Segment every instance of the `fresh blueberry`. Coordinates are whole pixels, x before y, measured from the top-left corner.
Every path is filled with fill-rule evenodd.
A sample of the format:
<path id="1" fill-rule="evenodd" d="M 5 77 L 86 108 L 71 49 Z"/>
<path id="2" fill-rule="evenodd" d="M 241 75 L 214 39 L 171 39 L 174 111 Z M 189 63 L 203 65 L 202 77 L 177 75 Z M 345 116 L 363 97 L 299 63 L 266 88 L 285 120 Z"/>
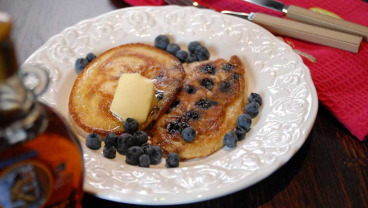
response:
<path id="1" fill-rule="evenodd" d="M 257 102 L 261 107 L 262 104 L 262 98 L 259 94 L 255 93 L 251 93 L 248 99 L 249 103 L 253 102 Z"/>
<path id="2" fill-rule="evenodd" d="M 199 45 L 200 47 L 201 43 L 197 41 L 193 41 L 189 43 L 188 46 L 188 51 L 192 54 L 196 53 L 195 52 L 195 50 Z"/>
<path id="3" fill-rule="evenodd" d="M 242 141 L 244 139 L 247 132 L 245 129 L 238 127 L 236 127 L 234 131 L 237 136 L 238 140 L 238 141 Z"/>
<path id="4" fill-rule="evenodd" d="M 117 150 L 120 154 L 125 155 L 127 151 L 130 147 L 134 146 L 134 138 L 131 134 L 127 133 L 124 133 L 118 137 L 117 142 Z"/>
<path id="5" fill-rule="evenodd" d="M 223 92 L 228 92 L 230 91 L 232 86 L 231 82 L 227 81 L 224 81 L 220 83 L 220 91 Z"/>
<path id="6" fill-rule="evenodd" d="M 125 122 L 123 123 L 123 127 L 125 131 L 125 132 L 133 134 L 131 133 L 133 133 L 137 131 L 139 126 L 138 122 L 135 119 L 131 118 L 127 118 Z"/>
<path id="7" fill-rule="evenodd" d="M 162 159 L 163 154 L 162 149 L 158 146 L 156 146 L 152 145 L 147 151 L 148 156 L 149 154 L 151 164 L 155 165 L 160 163 Z"/>
<path id="8" fill-rule="evenodd" d="M 89 61 L 85 58 L 78 58 L 75 63 L 75 70 L 78 75 L 82 72 L 84 68 L 88 65 Z"/>
<path id="9" fill-rule="evenodd" d="M 175 55 L 177 51 L 178 52 L 180 50 L 180 46 L 178 44 L 174 43 L 171 43 L 167 45 L 166 51 L 167 51 L 172 54 Z"/>
<path id="10" fill-rule="evenodd" d="M 183 63 L 184 61 L 185 63 L 188 57 L 188 52 L 183 50 L 180 50 L 175 53 L 176 59 L 177 57 L 180 61 L 181 62 Z"/>
<path id="11" fill-rule="evenodd" d="M 139 159 L 139 167 L 148 167 L 146 168 L 150 167 L 150 157 L 146 154 L 144 154 L 140 156 Z"/>
<path id="12" fill-rule="evenodd" d="M 250 115 L 246 114 L 242 114 L 238 116 L 237 121 L 237 126 L 244 129 L 244 130 L 249 131 L 251 127 L 252 122 L 251 118 L 252 119 Z"/>
<path id="13" fill-rule="evenodd" d="M 141 147 L 135 146 L 130 147 L 127 151 L 126 156 L 126 163 L 130 164 L 131 165 L 137 165 L 139 164 L 139 160 L 140 156 L 144 154 L 144 153 Z"/>
<path id="14" fill-rule="evenodd" d="M 201 46 L 196 47 L 194 54 L 195 54 L 198 60 L 199 61 L 208 60 L 210 56 L 210 54 L 207 48 L 203 46 L 199 45 Z"/>
<path id="15" fill-rule="evenodd" d="M 141 145 L 141 147 L 145 154 L 149 154 L 152 150 L 151 145 L 149 143 L 145 143 Z"/>
<path id="16" fill-rule="evenodd" d="M 191 85 L 187 85 L 185 86 L 184 87 L 184 91 L 188 94 L 195 94 L 197 90 L 198 89 Z"/>
<path id="17" fill-rule="evenodd" d="M 169 153 L 166 159 L 166 163 L 167 167 L 178 167 L 179 165 L 180 158 L 178 154 L 176 153 Z"/>
<path id="18" fill-rule="evenodd" d="M 215 84 L 214 83 L 212 80 L 213 79 L 208 78 L 204 78 L 204 80 L 203 78 L 200 84 L 206 88 L 206 89 L 211 90 L 213 89 Z"/>
<path id="19" fill-rule="evenodd" d="M 156 37 L 154 41 L 154 46 L 161 49 L 165 50 L 169 44 L 170 42 L 169 38 L 165 35 L 160 35 Z"/>
<path id="20" fill-rule="evenodd" d="M 118 138 L 118 136 L 114 133 L 110 133 L 106 135 L 104 141 L 106 146 L 110 147 L 112 146 L 116 146 Z"/>
<path id="21" fill-rule="evenodd" d="M 116 157 L 116 147 L 114 146 L 107 146 L 105 145 L 103 149 L 103 155 L 104 157 L 112 159 Z"/>
<path id="22" fill-rule="evenodd" d="M 97 56 L 93 53 L 88 53 L 86 56 L 86 60 L 87 58 L 88 62 L 92 62 L 96 57 Z"/>
<path id="23" fill-rule="evenodd" d="M 148 140 L 148 135 L 143 131 L 137 131 L 133 134 L 134 140 L 135 145 L 140 146 L 147 142 Z"/>
<path id="24" fill-rule="evenodd" d="M 186 62 L 188 63 L 192 63 L 198 61 L 198 60 L 195 54 L 191 53 L 190 53 L 187 58 Z"/>
<path id="25" fill-rule="evenodd" d="M 93 134 L 89 134 L 86 139 L 86 146 L 90 148 L 91 149 L 96 150 L 100 148 L 101 146 L 101 139 L 100 135 L 99 135 L 95 133 L 91 133 Z"/>
<path id="26" fill-rule="evenodd" d="M 189 142 L 193 141 L 193 140 L 196 136 L 196 132 L 192 127 L 188 127 L 184 129 L 183 130 L 181 133 L 182 138 L 187 142 Z"/>
<path id="27" fill-rule="evenodd" d="M 236 133 L 234 132 L 228 132 L 228 134 L 227 132 L 223 138 L 224 145 L 230 148 L 235 148 L 237 144 L 238 139 Z"/>
<path id="28" fill-rule="evenodd" d="M 250 102 L 252 103 L 248 103 L 245 108 L 246 113 L 250 115 L 253 119 L 254 118 L 258 115 L 260 106 L 258 102 Z"/>

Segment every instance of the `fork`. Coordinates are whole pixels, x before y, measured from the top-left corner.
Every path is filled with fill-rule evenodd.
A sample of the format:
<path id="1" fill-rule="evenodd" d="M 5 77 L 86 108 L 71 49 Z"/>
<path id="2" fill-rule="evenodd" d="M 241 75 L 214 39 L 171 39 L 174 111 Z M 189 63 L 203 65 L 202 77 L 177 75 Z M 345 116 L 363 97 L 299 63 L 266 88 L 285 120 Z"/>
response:
<path id="1" fill-rule="evenodd" d="M 253 22 L 263 27 L 268 30 L 272 33 L 286 36 L 291 37 L 302 40 L 327 46 L 333 47 L 352 52 L 357 53 L 359 50 L 360 44 L 362 40 L 362 37 L 357 36 L 342 32 L 324 28 L 299 22 L 294 21 L 273 16 L 261 13 L 247 13 L 228 11 L 224 10 L 220 13 L 228 14 L 242 18 Z M 165 0 L 168 4 L 172 5 L 187 6 L 192 6 L 198 8 L 208 8 L 201 5 L 197 2 L 192 0 Z"/>

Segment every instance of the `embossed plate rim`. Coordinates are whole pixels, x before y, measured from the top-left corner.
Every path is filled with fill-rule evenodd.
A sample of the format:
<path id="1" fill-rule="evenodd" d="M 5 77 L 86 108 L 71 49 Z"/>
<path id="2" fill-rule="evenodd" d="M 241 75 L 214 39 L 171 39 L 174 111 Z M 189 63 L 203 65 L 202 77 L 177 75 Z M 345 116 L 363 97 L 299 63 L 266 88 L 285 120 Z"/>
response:
<path id="1" fill-rule="evenodd" d="M 30 65 L 51 69 L 51 84 L 49 90 L 39 99 L 55 108 L 67 119 L 67 99 L 71 88 L 67 85 L 72 85 L 76 76 L 73 67 L 73 61 L 93 48 L 99 53 L 113 46 L 125 43 L 120 41 L 133 39 L 137 41 L 144 41 L 152 44 L 155 35 L 165 32 L 169 33 L 178 43 L 187 44 L 190 37 L 181 37 L 190 34 L 194 37 L 199 38 L 211 47 L 212 59 L 225 56 L 229 58 L 234 48 L 239 47 L 241 58 L 246 59 L 247 71 L 255 81 L 251 80 L 251 91 L 265 93 L 265 103 L 259 117 L 255 119 L 254 125 L 246 140 L 241 142 L 236 149 L 230 151 L 225 148 L 206 158 L 182 163 L 181 167 L 173 169 L 164 168 L 163 163 L 158 166 L 148 169 L 125 165 L 121 155 L 110 161 L 101 155 L 102 149 L 95 152 L 85 147 L 83 138 L 80 137 L 84 152 L 86 171 L 84 190 L 104 199 L 127 203 L 151 205 L 168 205 L 190 203 L 211 199 L 232 193 L 248 187 L 267 177 L 284 164 L 296 153 L 305 141 L 311 129 L 317 114 L 318 103 L 317 95 L 308 69 L 299 56 L 295 54 L 289 46 L 259 26 L 247 21 L 208 10 L 201 10 L 191 7 L 164 6 L 160 7 L 134 7 L 117 10 L 90 19 L 84 20 L 64 30 L 51 38 L 39 49 L 31 55 L 23 65 L 25 69 Z M 147 25 L 130 27 L 127 33 L 121 30 L 121 24 L 131 15 L 140 12 L 145 13 L 153 19 L 140 16 L 135 17 L 145 19 Z M 193 15 L 199 19 L 190 19 L 195 23 L 188 26 L 174 15 Z M 220 36 L 231 43 L 223 43 L 228 50 L 215 50 L 220 46 L 215 42 Z M 113 174 L 115 184 L 111 184 L 102 177 Z M 87 44 L 94 41 L 103 41 L 102 47 Z M 270 112 L 271 106 L 281 108 L 280 112 L 275 111 Z M 198 173 L 198 169 L 201 175 L 191 178 L 192 173 Z M 259 82 L 262 74 L 266 84 Z M 295 130 L 294 135 L 289 135 L 289 129 Z M 253 148 L 258 144 L 262 144 L 261 149 Z M 173 17 L 164 19 L 157 15 L 168 16 Z M 102 37 L 109 32 L 113 34 L 108 37 Z M 173 22 L 172 27 L 167 27 L 168 22 Z M 275 148 L 275 152 L 269 153 L 270 148 Z M 244 172 L 247 176 L 239 176 L 240 172 Z M 125 174 L 121 179 L 117 173 Z M 290 108 L 283 110 L 283 104 Z M 248 158 L 238 158 L 247 154 Z M 133 179 L 130 183 L 124 183 L 129 179 Z M 198 183 L 208 188 L 198 187 Z M 73 35 L 82 43 L 76 42 Z M 152 21 L 157 21 L 157 25 L 153 25 Z M 121 33 L 123 37 L 114 37 Z M 284 97 L 277 99 L 277 94 Z M 176 187 L 169 187 L 173 182 Z M 209 24 L 213 21 L 219 24 Z M 276 127 L 281 127 L 281 129 L 271 129 Z M 80 45 L 86 44 L 85 49 Z M 262 165 L 256 166 L 257 161 Z M 200 20 L 207 20 L 201 24 Z M 94 35 L 101 34 L 100 38 Z M 294 121 L 289 124 L 287 120 Z M 265 135 L 268 139 L 264 140 Z"/>

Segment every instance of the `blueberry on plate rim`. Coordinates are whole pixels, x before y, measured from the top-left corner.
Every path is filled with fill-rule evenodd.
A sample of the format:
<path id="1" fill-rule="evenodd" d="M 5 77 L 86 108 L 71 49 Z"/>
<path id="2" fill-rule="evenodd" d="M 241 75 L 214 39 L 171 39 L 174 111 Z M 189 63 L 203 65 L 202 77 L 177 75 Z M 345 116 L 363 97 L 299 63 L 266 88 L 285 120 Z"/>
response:
<path id="1" fill-rule="evenodd" d="M 105 145 L 103 149 L 103 156 L 107 158 L 112 159 L 116 157 L 116 147 L 114 146 L 107 146 Z"/>
<path id="2" fill-rule="evenodd" d="M 90 148 L 90 149 L 97 150 L 101 148 L 101 139 L 100 135 L 99 135 L 95 133 L 91 133 L 93 134 L 89 134 L 86 139 L 86 146 Z"/>
<path id="3" fill-rule="evenodd" d="M 169 38 L 165 35 L 159 35 L 155 38 L 154 42 L 154 46 L 163 50 L 167 50 L 166 49 L 170 42 Z"/>
<path id="4" fill-rule="evenodd" d="M 180 158 L 178 154 L 173 152 L 171 152 L 171 154 L 170 152 L 166 158 L 166 166 L 170 168 L 177 167 L 179 166 Z"/>

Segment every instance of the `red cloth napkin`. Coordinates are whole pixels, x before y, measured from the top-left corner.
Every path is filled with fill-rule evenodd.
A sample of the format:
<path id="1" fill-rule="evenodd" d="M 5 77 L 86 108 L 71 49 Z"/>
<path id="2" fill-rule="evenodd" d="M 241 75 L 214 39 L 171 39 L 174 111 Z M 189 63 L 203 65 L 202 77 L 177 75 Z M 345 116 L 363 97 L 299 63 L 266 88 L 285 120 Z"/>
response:
<path id="1" fill-rule="evenodd" d="M 363 141 L 368 139 L 368 43 L 363 41 L 357 54 L 325 46 L 315 44 L 290 38 L 284 37 L 284 41 L 288 43 L 295 49 L 313 56 L 317 60 L 314 62 L 302 56 L 305 64 L 309 67 L 318 95 L 320 102 L 329 109 L 336 118 L 354 135 L 360 140 Z M 363 25 L 368 26 L 368 3 L 361 0 L 281 0 L 284 4 L 288 5 L 290 4 L 309 9 L 313 7 L 318 7 L 333 13 L 346 20 Z M 265 8 L 239 0 L 197 0 L 199 4 L 218 10 L 230 10 L 244 12 L 261 12 L 282 17 L 284 16 L 279 12 Z M 165 4 L 164 0 L 124 0 L 131 5 L 161 5 Z"/>

